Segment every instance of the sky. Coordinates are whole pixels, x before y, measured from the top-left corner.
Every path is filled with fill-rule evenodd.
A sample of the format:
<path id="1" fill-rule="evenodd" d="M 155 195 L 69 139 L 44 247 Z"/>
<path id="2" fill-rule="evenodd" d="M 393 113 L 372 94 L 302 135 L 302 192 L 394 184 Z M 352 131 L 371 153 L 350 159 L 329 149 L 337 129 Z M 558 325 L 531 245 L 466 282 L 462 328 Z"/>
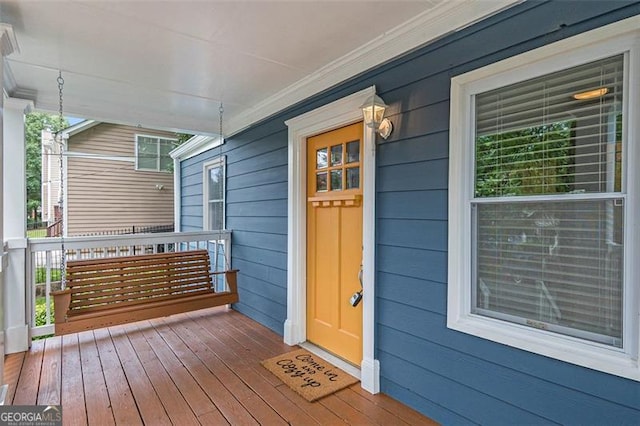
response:
<path id="1" fill-rule="evenodd" d="M 72 126 L 80 122 L 84 121 L 84 119 L 83 118 L 71 117 L 66 117 L 67 120 L 70 126 Z"/>

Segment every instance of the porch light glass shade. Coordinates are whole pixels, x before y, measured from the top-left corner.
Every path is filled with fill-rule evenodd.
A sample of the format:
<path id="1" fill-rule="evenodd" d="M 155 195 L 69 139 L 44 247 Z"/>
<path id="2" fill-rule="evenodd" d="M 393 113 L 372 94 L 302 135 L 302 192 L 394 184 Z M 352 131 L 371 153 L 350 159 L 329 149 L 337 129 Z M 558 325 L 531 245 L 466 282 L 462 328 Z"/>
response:
<path id="1" fill-rule="evenodd" d="M 373 127 L 377 129 L 383 119 L 385 110 L 387 106 L 381 98 L 375 94 L 373 94 L 362 104 L 361 108 L 363 112 L 364 122 L 368 127 Z"/>

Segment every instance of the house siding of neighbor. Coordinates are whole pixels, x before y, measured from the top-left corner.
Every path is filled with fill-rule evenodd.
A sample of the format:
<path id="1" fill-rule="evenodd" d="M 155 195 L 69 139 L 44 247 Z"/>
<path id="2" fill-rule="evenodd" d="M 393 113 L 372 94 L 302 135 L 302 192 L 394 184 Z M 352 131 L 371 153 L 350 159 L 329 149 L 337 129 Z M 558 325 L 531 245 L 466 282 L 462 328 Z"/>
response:
<path id="1" fill-rule="evenodd" d="M 640 417 L 640 383 L 635 381 L 517 349 L 447 328 L 447 313 L 449 126 L 451 78 L 456 76 L 539 47 L 640 13 L 640 2 L 553 1 L 549 2 L 524 2 L 368 72 L 274 116 L 226 140 L 224 145 L 181 162 L 181 216 L 182 232 L 202 229 L 202 186 L 203 164 L 221 155 L 226 156 L 226 228 L 233 231 L 233 267 L 240 269 L 239 282 L 240 301 L 234 308 L 281 334 L 287 313 L 287 154 L 288 130 L 285 121 L 372 85 L 390 107 L 386 115 L 395 125 L 390 138 L 378 145 L 376 162 L 376 271 L 375 356 L 380 362 L 380 390 L 444 424 L 638 424 Z"/>
<path id="2" fill-rule="evenodd" d="M 66 229 L 68 235 L 79 235 L 106 231 L 111 232 L 138 226 L 172 225 L 174 221 L 173 210 L 173 173 L 169 172 L 135 170 L 136 135 L 156 136 L 169 139 L 176 139 L 175 133 L 108 123 L 99 123 L 68 137 L 65 201 L 68 215 Z"/>
<path id="3" fill-rule="evenodd" d="M 55 221 L 55 206 L 59 204 L 60 184 L 60 167 L 59 146 L 54 141 L 54 136 L 49 130 L 43 130 L 41 137 L 42 142 L 42 151 L 41 162 L 42 160 L 41 187 L 42 220 L 50 224 Z"/>

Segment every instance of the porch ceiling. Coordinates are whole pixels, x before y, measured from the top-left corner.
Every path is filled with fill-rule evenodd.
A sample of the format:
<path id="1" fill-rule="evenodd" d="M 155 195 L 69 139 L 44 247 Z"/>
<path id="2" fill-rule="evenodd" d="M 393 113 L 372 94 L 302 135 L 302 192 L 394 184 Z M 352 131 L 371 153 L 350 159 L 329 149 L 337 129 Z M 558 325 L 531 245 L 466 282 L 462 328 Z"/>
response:
<path id="1" fill-rule="evenodd" d="M 146 0 L 120 1 L 26 1 L 0 1 L 0 21 L 13 26 L 20 50 L 7 57 L 5 72 L 5 90 L 9 96 L 34 99 L 37 109 L 58 111 L 57 74 L 62 69 L 64 80 L 64 107 L 66 115 L 159 128 L 205 134 L 216 133 L 218 105 L 221 100 L 225 105 L 226 134 L 232 133 L 285 107 L 410 49 L 512 4 L 515 0 L 329 1 L 200 1 L 179 0 L 157 1 Z M 397 42 L 408 35 L 412 37 L 409 42 Z"/>

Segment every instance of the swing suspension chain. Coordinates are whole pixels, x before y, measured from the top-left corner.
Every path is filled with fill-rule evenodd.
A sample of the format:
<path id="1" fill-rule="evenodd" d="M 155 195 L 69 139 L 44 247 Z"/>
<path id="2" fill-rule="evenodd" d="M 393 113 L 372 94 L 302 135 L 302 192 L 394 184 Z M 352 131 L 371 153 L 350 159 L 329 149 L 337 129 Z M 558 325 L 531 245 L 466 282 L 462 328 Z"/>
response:
<path id="1" fill-rule="evenodd" d="M 223 117 L 224 109 L 223 104 L 224 103 L 220 102 L 219 111 L 219 137 L 220 139 L 218 147 L 219 153 L 219 158 L 222 158 L 222 146 L 224 141 L 223 132 Z M 229 260 L 226 253 L 227 247 L 225 247 L 224 259 L 225 261 L 225 270 L 229 270 L 230 268 Z M 221 230 L 219 230 L 218 239 L 219 240 Z"/>
<path id="2" fill-rule="evenodd" d="M 60 129 L 56 136 L 59 147 L 60 185 L 59 183 L 60 193 L 60 198 L 59 203 L 61 216 L 60 221 L 61 255 L 60 272 L 61 288 L 65 290 L 66 284 L 66 253 L 64 241 L 64 214 L 64 169 L 63 162 L 64 140 L 62 133 L 62 129 Z M 60 70 L 57 80 L 59 95 L 59 125 L 62 126 L 64 122 L 63 107 L 63 96 L 64 80 Z"/>
<path id="3" fill-rule="evenodd" d="M 59 75 L 57 79 L 59 94 L 59 116 L 61 120 L 64 118 L 63 113 L 63 94 L 64 80 L 62 76 L 61 71 L 59 71 Z"/>
<path id="4" fill-rule="evenodd" d="M 224 108 L 222 103 L 221 101 L 219 108 L 219 135 L 221 139 L 223 138 L 222 134 L 223 116 Z"/>

